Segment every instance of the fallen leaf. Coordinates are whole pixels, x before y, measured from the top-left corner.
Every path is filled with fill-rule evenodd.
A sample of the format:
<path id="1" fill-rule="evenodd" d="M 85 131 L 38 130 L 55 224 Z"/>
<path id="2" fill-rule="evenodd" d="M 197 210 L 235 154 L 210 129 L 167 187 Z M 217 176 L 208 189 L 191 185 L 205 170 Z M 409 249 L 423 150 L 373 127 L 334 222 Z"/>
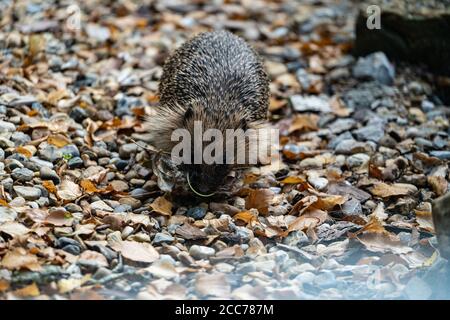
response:
<path id="1" fill-rule="evenodd" d="M 60 199 L 68 201 L 73 201 L 75 200 L 82 195 L 82 193 L 80 187 L 75 183 L 71 181 L 66 179 L 67 180 L 63 180 L 58 188 L 57 195 Z"/>
<path id="2" fill-rule="evenodd" d="M 385 183 L 378 183 L 369 191 L 375 196 L 386 198 L 393 196 L 410 195 L 415 193 L 419 190 L 414 185 L 408 184 L 398 183 L 390 185 Z"/>
<path id="3" fill-rule="evenodd" d="M 354 236 L 365 246 L 367 250 L 374 252 L 380 252 L 384 253 L 391 252 L 395 254 L 405 254 L 412 251 L 413 249 L 403 244 L 400 240 L 398 236 L 389 232 L 385 229 L 377 218 L 371 216 L 371 218 L 367 225 L 353 235 L 350 236 Z"/>
<path id="4" fill-rule="evenodd" d="M 55 185 L 52 180 L 44 180 L 42 183 L 42 184 L 46 189 L 49 192 L 53 194 L 55 194 L 57 193 L 57 189 Z"/>
<path id="5" fill-rule="evenodd" d="M 0 279 L 0 293 L 7 291 L 10 287 L 10 286 L 9 282 L 4 279 Z"/>
<path id="6" fill-rule="evenodd" d="M 253 208 L 257 209 L 259 213 L 263 215 L 267 215 L 269 212 L 269 207 L 271 203 L 274 196 L 274 193 L 269 189 L 254 189 L 256 190 L 251 190 L 249 194 L 246 199 L 245 206 L 246 210 Z"/>
<path id="7" fill-rule="evenodd" d="M 90 250 L 86 250 L 82 252 L 78 258 L 78 261 L 86 261 L 93 262 L 97 265 L 103 267 L 108 267 L 108 262 L 105 256 L 102 254 L 98 252 Z"/>
<path id="8" fill-rule="evenodd" d="M 40 295 L 40 293 L 39 289 L 35 283 L 32 283 L 32 284 L 17 290 L 13 291 L 13 294 L 18 297 L 25 298 L 32 297 L 36 297 Z"/>
<path id="9" fill-rule="evenodd" d="M 378 221 L 384 221 L 389 217 L 387 213 L 385 213 L 384 206 L 384 205 L 381 201 L 374 210 L 369 216 L 370 217 L 372 217 L 378 219 Z"/>
<path id="10" fill-rule="evenodd" d="M 6 268 L 10 270 L 14 270 L 27 269 L 33 271 L 39 271 L 41 268 L 40 263 L 39 265 L 37 256 L 28 252 L 23 248 L 16 248 L 7 252 L 3 258 L 0 263 L 1 266 Z"/>
<path id="11" fill-rule="evenodd" d="M 0 205 L 6 207 L 8 207 L 9 209 L 10 206 L 6 200 L 2 199 L 0 199 Z"/>
<path id="12" fill-rule="evenodd" d="M 296 218 L 293 222 L 289 224 L 287 231 L 282 234 L 283 237 L 287 236 L 291 231 L 297 230 L 301 231 L 314 228 L 321 224 L 327 220 L 328 216 L 327 212 L 322 210 L 316 209 L 309 209 L 300 216 Z"/>
<path id="13" fill-rule="evenodd" d="M 282 180 L 281 183 L 288 184 L 302 184 L 306 183 L 306 180 L 304 178 L 297 176 L 289 176 Z"/>
<path id="14" fill-rule="evenodd" d="M 431 211 L 423 211 L 415 210 L 416 220 L 419 225 L 420 228 L 433 233 L 435 232 L 433 220 L 432 213 Z"/>
<path id="15" fill-rule="evenodd" d="M 68 91 L 64 89 L 59 89 L 61 90 L 56 90 L 51 92 L 47 97 L 47 102 L 55 106 L 57 105 L 58 101 L 69 96 L 69 95 Z"/>
<path id="16" fill-rule="evenodd" d="M 22 224 L 17 222 L 6 222 L 0 225 L 0 232 L 3 232 L 8 234 L 13 237 L 21 236 L 26 234 L 29 233 L 30 229 L 26 227 Z"/>
<path id="17" fill-rule="evenodd" d="M 71 142 L 68 138 L 61 134 L 54 134 L 56 135 L 52 135 L 47 138 L 47 142 L 59 148 L 61 148 L 71 143 Z"/>
<path id="18" fill-rule="evenodd" d="M 430 185 L 432 189 L 437 195 L 437 196 L 441 196 L 445 194 L 447 191 L 448 187 L 448 183 L 445 177 L 441 176 L 431 176 L 427 177 L 427 180 Z"/>
<path id="19" fill-rule="evenodd" d="M 37 223 L 50 224 L 56 226 L 71 226 L 73 222 L 73 218 L 71 214 L 62 208 L 54 209 L 50 212 L 46 209 L 46 210 L 42 209 L 35 208 L 26 210 L 26 215 L 33 221 Z"/>
<path id="20" fill-rule="evenodd" d="M 78 278 L 60 279 L 57 284 L 59 292 L 62 294 L 70 292 L 80 287 L 87 281 L 90 279 L 90 275 L 86 275 L 82 278 Z"/>
<path id="21" fill-rule="evenodd" d="M 294 215 L 298 213 L 300 214 L 307 209 L 312 205 L 318 201 L 318 197 L 316 196 L 307 196 L 297 201 L 297 202 L 292 208 L 289 213 L 289 215 Z"/>
<path id="22" fill-rule="evenodd" d="M 157 198 L 150 205 L 154 212 L 161 214 L 161 215 L 170 216 L 172 215 L 172 203 L 165 198 L 165 197 L 162 196 Z"/>
<path id="23" fill-rule="evenodd" d="M 204 296 L 211 296 L 225 298 L 229 296 L 231 289 L 230 285 L 227 280 L 226 275 L 221 273 L 209 274 L 203 273 L 197 275 L 195 279 L 195 288 L 199 295 Z"/>
<path id="24" fill-rule="evenodd" d="M 256 217 L 251 211 L 241 211 L 233 216 L 234 219 L 242 221 L 247 224 L 258 219 Z"/>
<path id="25" fill-rule="evenodd" d="M 26 148 L 22 146 L 20 146 L 16 148 L 16 152 L 23 155 L 28 158 L 32 157 L 32 155 L 31 151 L 30 151 Z"/>
<path id="26" fill-rule="evenodd" d="M 318 200 L 312 205 L 316 208 L 322 210 L 329 211 L 339 205 L 343 205 L 347 200 L 347 196 L 333 195 L 329 195 L 331 196 L 319 197 L 318 196 Z"/>
<path id="27" fill-rule="evenodd" d="M 176 234 L 182 238 L 188 240 L 196 240 L 208 238 L 205 232 L 198 228 L 188 223 L 184 223 L 184 224 L 176 229 Z"/>
<path id="28" fill-rule="evenodd" d="M 155 261 L 160 257 L 158 253 L 151 244 L 143 242 L 130 241 L 126 240 L 127 241 L 115 241 L 109 244 L 116 252 L 120 252 L 124 258 L 136 262 L 147 263 L 151 263 Z"/>
<path id="29" fill-rule="evenodd" d="M 153 275 L 154 277 L 159 278 L 170 279 L 178 277 L 178 273 L 176 269 L 173 265 L 173 264 L 166 260 L 162 260 L 162 261 L 159 260 L 155 262 L 149 267 L 145 269 L 147 271 Z"/>
<path id="30" fill-rule="evenodd" d="M 314 114 L 299 114 L 301 115 L 296 115 L 291 124 L 288 131 L 290 133 L 292 133 L 296 131 L 314 131 L 318 130 L 317 121 L 318 123 L 319 116 Z"/>

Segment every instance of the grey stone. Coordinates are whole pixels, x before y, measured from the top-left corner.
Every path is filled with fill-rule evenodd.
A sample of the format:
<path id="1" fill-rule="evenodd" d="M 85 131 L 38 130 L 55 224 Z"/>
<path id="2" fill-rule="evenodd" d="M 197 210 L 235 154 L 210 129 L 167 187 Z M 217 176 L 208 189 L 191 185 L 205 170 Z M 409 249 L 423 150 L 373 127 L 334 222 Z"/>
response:
<path id="1" fill-rule="evenodd" d="M 126 159 L 130 158 L 131 154 L 136 153 L 138 149 L 138 146 L 134 143 L 130 143 L 126 144 L 123 144 L 119 149 L 119 154 L 121 158 Z"/>
<path id="2" fill-rule="evenodd" d="M 215 250 L 213 248 L 204 246 L 197 245 L 193 245 L 189 250 L 189 254 L 194 258 L 198 260 L 202 259 L 206 259 L 214 255 L 215 254 Z"/>
<path id="3" fill-rule="evenodd" d="M 351 198 L 351 199 L 344 203 L 343 207 L 342 205 L 342 210 L 345 215 L 358 215 L 362 214 L 362 207 L 360 203 L 357 199 L 353 198 Z"/>
<path id="4" fill-rule="evenodd" d="M 369 145 L 365 143 L 356 141 L 357 140 L 346 140 L 342 141 L 336 146 L 335 151 L 338 154 L 347 154 L 366 153 L 372 153 L 373 151 L 372 147 Z"/>
<path id="5" fill-rule="evenodd" d="M 40 198 L 41 194 L 42 193 L 40 189 L 35 187 L 19 186 L 14 186 L 13 188 L 17 195 L 22 197 L 27 200 L 36 200 Z"/>
<path id="6" fill-rule="evenodd" d="M 336 278 L 333 272 L 331 271 L 323 271 L 316 276 L 314 280 L 314 284 L 324 289 L 334 287 L 336 284 Z"/>
<path id="7" fill-rule="evenodd" d="M 0 132 L 14 132 L 16 130 L 16 126 L 12 123 L 1 120 L 0 121 Z"/>
<path id="8" fill-rule="evenodd" d="M 366 154 L 362 153 L 358 153 L 350 156 L 346 159 L 346 163 L 349 168 L 360 167 L 365 165 L 369 162 L 370 158 L 370 156 Z"/>
<path id="9" fill-rule="evenodd" d="M 309 239 L 305 233 L 302 231 L 296 230 L 291 232 L 283 239 L 283 243 L 289 246 L 294 246 L 292 247 L 306 245 L 310 243 Z"/>
<path id="10" fill-rule="evenodd" d="M 431 156 L 436 157 L 442 160 L 450 160 L 450 151 L 431 151 L 430 154 Z"/>
<path id="11" fill-rule="evenodd" d="M 303 112 L 307 111 L 320 112 L 331 112 L 331 108 L 328 99 L 322 96 L 310 96 L 294 95 L 290 97 L 290 101 L 295 111 Z"/>
<path id="12" fill-rule="evenodd" d="M 153 240 L 153 244 L 170 243 L 174 241 L 175 240 L 174 237 L 169 234 L 160 232 L 156 234 Z"/>
<path id="13" fill-rule="evenodd" d="M 44 166 L 40 168 L 40 176 L 42 180 L 50 180 L 54 182 L 55 184 L 59 184 L 60 183 L 60 179 L 56 172 L 50 168 L 45 166 Z"/>
<path id="14" fill-rule="evenodd" d="M 377 143 L 383 138 L 384 134 L 384 126 L 381 124 L 371 124 L 373 125 L 368 125 L 366 126 L 353 131 L 353 133 L 358 140 L 367 141 L 373 141 Z"/>
<path id="15" fill-rule="evenodd" d="M 360 57 L 357 62 L 353 69 L 353 74 L 356 78 L 361 79 L 370 79 L 375 80 L 382 84 L 387 85 L 392 85 L 394 80 L 395 74 L 395 70 L 391 63 L 383 52 L 375 52 L 364 57 Z"/>
<path id="16" fill-rule="evenodd" d="M 33 171 L 30 170 L 26 168 L 17 168 L 12 171 L 11 175 L 14 180 L 24 182 L 31 181 L 33 178 Z"/>

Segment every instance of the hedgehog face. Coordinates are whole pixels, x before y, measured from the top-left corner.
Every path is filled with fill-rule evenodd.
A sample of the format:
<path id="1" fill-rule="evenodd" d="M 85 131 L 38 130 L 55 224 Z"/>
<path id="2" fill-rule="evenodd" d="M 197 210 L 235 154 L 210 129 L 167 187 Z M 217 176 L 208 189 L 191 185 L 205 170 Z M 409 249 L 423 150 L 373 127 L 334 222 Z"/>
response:
<path id="1" fill-rule="evenodd" d="M 192 191 L 198 195 L 203 196 L 208 196 L 214 193 L 223 187 L 228 174 L 230 170 L 228 165 L 213 164 L 209 165 L 204 164 L 198 165 L 192 164 L 194 165 L 184 165 L 183 171 L 185 172 L 187 181 Z"/>

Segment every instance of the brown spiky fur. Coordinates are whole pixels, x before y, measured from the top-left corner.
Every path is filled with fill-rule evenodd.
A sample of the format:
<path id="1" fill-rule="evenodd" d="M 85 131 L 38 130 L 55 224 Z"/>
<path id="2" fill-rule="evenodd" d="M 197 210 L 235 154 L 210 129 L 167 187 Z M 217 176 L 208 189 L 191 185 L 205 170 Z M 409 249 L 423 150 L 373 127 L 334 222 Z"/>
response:
<path id="1" fill-rule="evenodd" d="M 160 105 L 154 109 L 147 122 L 148 129 L 151 134 L 151 144 L 158 149 L 169 154 L 177 142 L 171 141 L 171 135 L 174 129 L 184 128 L 192 132 L 194 120 L 202 120 L 204 130 L 211 128 L 218 129 L 223 132 L 227 129 L 244 129 L 256 127 L 266 120 L 269 101 L 269 81 L 260 58 L 256 52 L 242 38 L 225 31 L 217 31 L 199 34 L 178 48 L 167 60 L 164 66 L 163 73 L 159 86 Z M 223 178 L 234 167 L 201 164 L 181 167 L 188 171 L 199 180 L 197 184 L 203 189 L 215 189 L 220 185 Z"/>

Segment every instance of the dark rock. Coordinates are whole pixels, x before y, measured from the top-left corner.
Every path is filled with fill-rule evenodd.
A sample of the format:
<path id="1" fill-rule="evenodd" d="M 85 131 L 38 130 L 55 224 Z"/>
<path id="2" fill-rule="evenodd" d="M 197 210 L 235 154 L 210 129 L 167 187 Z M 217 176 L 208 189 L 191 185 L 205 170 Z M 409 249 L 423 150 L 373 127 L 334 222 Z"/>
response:
<path id="1" fill-rule="evenodd" d="M 205 208 L 201 207 L 195 207 L 187 210 L 186 215 L 193 218 L 197 220 L 201 219 L 205 216 L 207 211 Z"/>
<path id="2" fill-rule="evenodd" d="M 75 122 L 80 123 L 85 119 L 89 116 L 88 115 L 84 108 L 82 108 L 77 106 L 73 108 L 72 109 L 69 114 L 69 115 Z"/>
<path id="3" fill-rule="evenodd" d="M 55 184 L 59 184 L 60 183 L 60 179 L 56 172 L 50 168 L 44 166 L 40 168 L 40 176 L 42 180 L 50 180 L 54 182 Z"/>
<path id="4" fill-rule="evenodd" d="M 70 169 L 80 168 L 84 166 L 84 164 L 83 160 L 79 157 L 74 157 L 70 159 L 69 158 L 68 165 Z"/>

